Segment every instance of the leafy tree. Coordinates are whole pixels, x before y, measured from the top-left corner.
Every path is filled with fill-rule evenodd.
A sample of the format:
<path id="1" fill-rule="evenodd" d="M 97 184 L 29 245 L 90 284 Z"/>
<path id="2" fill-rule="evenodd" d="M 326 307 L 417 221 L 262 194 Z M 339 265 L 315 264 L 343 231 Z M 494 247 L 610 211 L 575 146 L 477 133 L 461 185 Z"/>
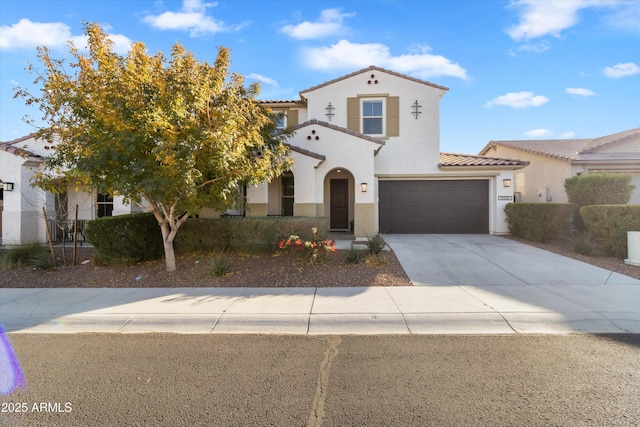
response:
<path id="1" fill-rule="evenodd" d="M 228 49 L 219 48 L 214 64 L 198 61 L 179 44 L 174 45 L 168 59 L 160 52 L 149 56 L 143 43 L 133 43 L 126 57 L 112 52 L 112 42 L 96 23 L 85 24 L 89 52 L 86 56 L 70 43 L 70 70 L 65 69 L 63 60 L 53 59 L 46 47 L 38 48 L 38 58 L 45 67 L 33 83 L 41 85 L 38 97 L 20 88 L 15 97 L 24 97 L 26 104 L 38 105 L 47 126 L 38 131 L 38 137 L 57 142 L 56 153 L 46 160 L 47 170 L 35 181 L 41 185 L 66 169 L 102 193 L 118 195 L 151 211 L 160 225 L 164 246 L 167 271 L 175 271 L 174 239 L 178 230 L 188 217 L 206 206 L 221 210 L 236 206 L 241 201 L 237 186 L 270 180 L 290 168 L 291 162 L 284 141 L 285 135 L 275 137 L 275 114 L 256 101 L 260 88 L 258 84 L 244 86 L 243 76 L 228 72 L 230 57 Z M 28 70 L 38 73 L 32 63 Z"/>

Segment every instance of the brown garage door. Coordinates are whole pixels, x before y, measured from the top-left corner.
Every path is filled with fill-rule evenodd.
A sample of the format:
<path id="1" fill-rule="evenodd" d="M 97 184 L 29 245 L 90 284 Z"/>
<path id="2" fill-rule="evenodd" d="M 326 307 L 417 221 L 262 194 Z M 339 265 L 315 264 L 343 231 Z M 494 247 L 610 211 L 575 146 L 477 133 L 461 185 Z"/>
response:
<path id="1" fill-rule="evenodd" d="M 451 180 L 447 181 L 379 181 L 379 217 L 381 233 L 466 234 L 487 234 L 489 230 L 489 191 L 488 180 Z"/>

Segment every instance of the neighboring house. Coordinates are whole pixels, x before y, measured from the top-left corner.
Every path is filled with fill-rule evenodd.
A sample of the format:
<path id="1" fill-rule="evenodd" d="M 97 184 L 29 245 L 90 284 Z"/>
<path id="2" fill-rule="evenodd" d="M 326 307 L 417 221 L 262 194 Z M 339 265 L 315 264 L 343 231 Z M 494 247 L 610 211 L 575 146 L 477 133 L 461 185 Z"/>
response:
<path id="1" fill-rule="evenodd" d="M 46 228 L 48 223 L 54 240 L 60 239 L 61 227 L 66 220 L 68 229 L 75 218 L 75 206 L 78 205 L 78 219 L 83 222 L 96 217 L 129 213 L 140 209 L 123 203 L 122 196 L 114 198 L 83 189 L 69 188 L 66 193 L 58 197 L 39 188 L 31 186 L 31 179 L 35 172 L 43 165 L 44 159 L 56 146 L 37 139 L 32 134 L 9 142 L 0 142 L 0 200 L 0 243 L 4 245 L 22 244 L 36 241 L 43 242 L 47 241 Z M 47 222 L 44 221 L 43 206 L 46 212 Z"/>
<path id="2" fill-rule="evenodd" d="M 263 101 L 264 105 L 284 113 L 286 117 L 278 124 L 281 128 L 292 127 L 296 134 L 287 141 L 295 163 L 290 173 L 264 184 L 246 187 L 247 216 L 283 215 L 328 217 L 331 230 L 348 230 L 353 226 L 355 237 L 365 237 L 380 233 L 508 233 L 503 207 L 513 199 L 513 188 L 505 186 L 513 180 L 513 171 L 525 167 L 528 162 L 492 157 L 440 153 L 440 129 L 439 100 L 449 89 L 428 82 L 373 66 L 301 91 L 299 100 Z M 215 212 L 203 212 L 201 216 L 214 216 Z"/>
<path id="3" fill-rule="evenodd" d="M 263 101 L 264 105 L 285 114 L 278 126 L 282 129 L 292 127 L 295 135 L 287 141 L 294 163 L 291 171 L 267 183 L 244 187 L 247 208 L 227 214 L 253 216 L 328 216 L 331 230 L 353 230 L 355 237 L 366 237 L 381 233 L 508 233 L 503 206 L 513 200 L 514 171 L 524 168 L 529 162 L 493 156 L 476 156 L 440 152 L 440 131 L 439 100 L 449 89 L 415 78 L 373 66 L 299 92 L 301 99 L 288 101 Z M 29 136 L 23 138 L 0 145 L 0 180 L 15 183 L 13 192 L 5 192 L 3 218 L 3 244 L 19 243 L 35 239 L 46 240 L 40 206 L 46 206 L 48 216 L 56 215 L 52 196 L 29 186 L 32 169 L 40 166 L 47 151 Z M 82 219 L 96 218 L 102 202 L 97 194 L 70 191 L 67 198 L 69 207 L 79 203 Z M 131 212 L 131 208 L 115 198 L 112 209 L 114 214 Z M 219 216 L 219 212 L 203 209 L 199 216 Z"/>
<path id="4" fill-rule="evenodd" d="M 564 189 L 564 181 L 571 176 L 587 173 L 618 173 L 630 175 L 635 187 L 629 204 L 640 204 L 640 127 L 626 131 L 591 139 L 533 140 L 505 141 L 491 141 L 481 150 L 480 155 L 513 156 L 528 161 L 529 165 L 516 173 L 514 191 L 521 202 L 567 202 L 567 196 Z"/>

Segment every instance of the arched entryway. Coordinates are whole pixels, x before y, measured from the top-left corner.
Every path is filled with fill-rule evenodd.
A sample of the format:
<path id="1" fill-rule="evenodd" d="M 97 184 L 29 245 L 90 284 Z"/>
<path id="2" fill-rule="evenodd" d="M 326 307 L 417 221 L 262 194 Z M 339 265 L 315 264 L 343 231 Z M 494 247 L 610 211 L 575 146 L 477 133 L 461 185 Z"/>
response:
<path id="1" fill-rule="evenodd" d="M 329 219 L 329 226 L 330 230 L 349 230 L 352 228 L 354 212 L 354 178 L 350 171 L 344 168 L 335 168 L 326 175 L 324 185 L 325 214 Z"/>

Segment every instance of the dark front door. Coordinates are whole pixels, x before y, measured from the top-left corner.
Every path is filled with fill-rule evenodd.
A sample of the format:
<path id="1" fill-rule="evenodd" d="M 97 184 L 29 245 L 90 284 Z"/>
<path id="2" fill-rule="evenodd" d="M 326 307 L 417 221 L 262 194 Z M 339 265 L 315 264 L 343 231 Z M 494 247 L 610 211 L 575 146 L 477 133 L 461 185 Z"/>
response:
<path id="1" fill-rule="evenodd" d="M 330 229 L 348 229 L 348 179 L 332 179 L 330 182 Z"/>

